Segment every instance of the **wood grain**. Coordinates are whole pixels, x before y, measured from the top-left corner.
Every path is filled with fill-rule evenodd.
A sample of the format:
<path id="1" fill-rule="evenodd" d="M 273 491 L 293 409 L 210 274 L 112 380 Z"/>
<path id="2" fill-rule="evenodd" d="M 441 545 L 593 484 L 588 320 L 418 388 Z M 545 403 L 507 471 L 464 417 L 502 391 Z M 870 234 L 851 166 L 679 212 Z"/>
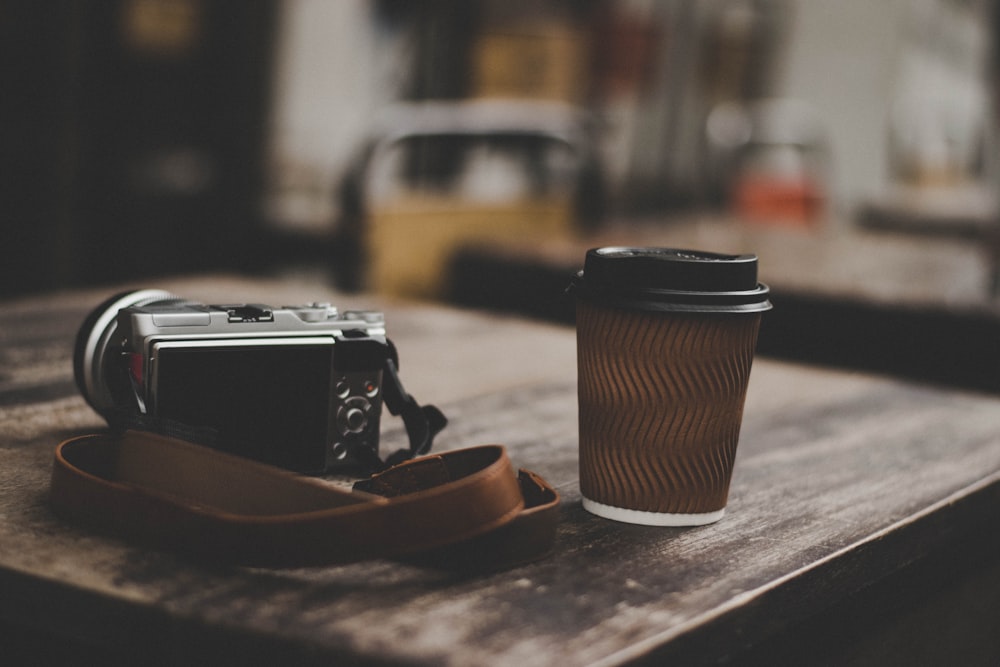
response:
<path id="1" fill-rule="evenodd" d="M 680 652 L 685 663 L 716 662 L 762 645 L 948 545 L 973 544 L 978 525 L 994 525 L 1000 514 L 1000 399 L 757 359 L 752 373 L 726 517 L 715 525 L 686 529 L 633 526 L 598 519 L 581 509 L 578 486 L 574 331 L 413 304 L 386 304 L 387 320 L 401 350 L 404 382 L 419 399 L 440 403 L 451 421 L 437 445 L 440 449 L 492 442 L 506 443 L 516 464 L 538 471 L 558 487 L 564 499 L 555 553 L 542 562 L 487 576 L 459 577 L 384 561 L 340 567 L 279 571 L 213 568 L 96 536 L 57 520 L 46 505 L 52 447 L 62 438 L 101 427 L 100 421 L 74 391 L 69 368 L 72 334 L 98 290 L 9 303 L 0 307 L 0 618 L 5 624 L 117 655 L 126 662 L 191 663 L 283 660 L 288 664 L 487 664 L 550 665 L 616 664 Z M 299 285 L 269 285 L 227 278 L 214 281 L 178 281 L 172 287 L 188 296 L 246 294 L 254 300 L 313 300 Z M 390 418 L 383 439 L 403 443 L 402 427 Z"/>

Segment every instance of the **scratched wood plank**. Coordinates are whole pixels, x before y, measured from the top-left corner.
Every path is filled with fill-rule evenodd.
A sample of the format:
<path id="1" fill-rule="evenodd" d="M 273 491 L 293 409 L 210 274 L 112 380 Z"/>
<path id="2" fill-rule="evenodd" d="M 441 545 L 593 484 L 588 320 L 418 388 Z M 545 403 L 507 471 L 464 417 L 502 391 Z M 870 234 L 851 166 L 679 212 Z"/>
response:
<path id="1" fill-rule="evenodd" d="M 386 304 L 388 322 L 400 348 L 407 387 L 422 399 L 440 403 L 452 421 L 437 445 L 442 449 L 489 442 L 506 443 L 516 463 L 539 471 L 557 485 L 564 498 L 555 553 L 542 562 L 491 575 L 456 577 L 384 561 L 337 567 L 279 571 L 212 568 L 96 536 L 54 519 L 46 504 L 52 447 L 60 438 L 98 428 L 101 423 L 74 391 L 69 371 L 72 332 L 97 292 L 5 304 L 0 310 L 0 392 L 0 538 L 0 619 L 35 628 L 56 628 L 72 637 L 120 649 L 126 656 L 177 662 L 216 657 L 272 657 L 307 663 L 349 657 L 360 662 L 426 664 L 616 664 L 653 652 L 705 629 L 719 628 L 714 650 L 731 650 L 733 619 L 761 632 L 833 603 L 914 556 L 892 534 L 917 531 L 921 545 L 938 539 L 932 518 L 995 488 L 1000 477 L 1000 402 L 995 398 L 762 360 L 755 363 L 727 517 L 715 525 L 685 530 L 628 526 L 592 517 L 581 509 L 577 487 L 575 378 L 572 331 L 426 306 Z M 176 291 L 211 300 L 216 294 L 248 293 L 247 299 L 302 302 L 301 285 L 277 287 L 231 279 L 169 285 Z M 822 580 L 824 595 L 790 609 L 761 603 L 809 578 Z M 390 419 L 383 439 L 402 442 L 401 427 Z"/>

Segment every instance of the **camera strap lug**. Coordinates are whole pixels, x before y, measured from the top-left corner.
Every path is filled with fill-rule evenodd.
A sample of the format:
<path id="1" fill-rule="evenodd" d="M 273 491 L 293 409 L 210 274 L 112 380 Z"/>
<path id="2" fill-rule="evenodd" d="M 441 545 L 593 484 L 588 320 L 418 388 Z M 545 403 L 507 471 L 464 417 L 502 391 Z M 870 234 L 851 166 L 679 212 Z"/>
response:
<path id="1" fill-rule="evenodd" d="M 447 425 L 447 419 L 439 409 L 432 405 L 421 405 L 404 388 L 398 372 L 398 352 L 390 339 L 379 340 L 371 337 L 362 330 L 345 330 L 337 345 L 346 352 L 335 356 L 335 366 L 341 371 L 363 370 L 381 366 L 382 373 L 381 392 L 383 403 L 392 415 L 402 417 L 410 448 L 397 450 L 382 460 L 377 453 L 366 448 L 357 448 L 352 455 L 370 472 L 377 472 L 429 452 L 432 446 L 434 437 Z"/>
<path id="2" fill-rule="evenodd" d="M 398 450 L 386 458 L 384 467 L 390 467 L 412 458 L 423 455 L 430 451 L 434 437 L 447 425 L 447 419 L 439 409 L 432 405 L 421 406 L 411 395 L 406 392 L 399 378 L 395 363 L 391 356 L 386 358 L 383 370 L 383 400 L 390 413 L 402 417 L 410 443 L 410 450 Z"/>

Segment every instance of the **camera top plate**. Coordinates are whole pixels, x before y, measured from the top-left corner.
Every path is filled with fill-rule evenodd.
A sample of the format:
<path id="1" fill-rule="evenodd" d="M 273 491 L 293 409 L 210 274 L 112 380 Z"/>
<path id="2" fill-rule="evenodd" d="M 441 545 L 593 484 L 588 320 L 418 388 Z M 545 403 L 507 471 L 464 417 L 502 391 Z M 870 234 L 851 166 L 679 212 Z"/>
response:
<path id="1" fill-rule="evenodd" d="M 353 310 L 342 313 L 327 303 L 314 303 L 305 305 L 275 308 L 265 304 L 242 303 L 236 304 L 206 305 L 193 302 L 175 302 L 162 304 L 139 305 L 122 309 L 118 318 L 118 327 L 129 348 L 135 351 L 145 349 L 153 341 L 169 339 L 201 339 L 218 341 L 232 339 L 313 336 L 341 337 L 346 331 L 360 331 L 373 338 L 383 340 L 386 334 L 384 315 L 379 311 Z"/>

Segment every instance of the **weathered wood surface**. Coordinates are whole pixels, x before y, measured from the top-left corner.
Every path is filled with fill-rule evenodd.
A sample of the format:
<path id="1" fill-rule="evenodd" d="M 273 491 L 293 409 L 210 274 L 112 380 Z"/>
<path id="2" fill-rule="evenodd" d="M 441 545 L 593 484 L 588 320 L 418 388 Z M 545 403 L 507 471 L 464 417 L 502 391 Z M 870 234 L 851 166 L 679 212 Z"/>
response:
<path id="1" fill-rule="evenodd" d="M 766 641 L 803 618 L 816 614 L 952 541 L 962 543 L 980 520 L 992 531 L 1000 510 L 1000 399 L 757 359 L 754 366 L 728 512 L 719 524 L 689 530 L 618 525 L 582 511 L 577 487 L 574 343 L 572 330 L 432 307 L 352 301 L 352 305 L 384 306 L 390 331 L 400 349 L 403 381 L 417 398 L 442 405 L 451 422 L 437 444 L 441 449 L 496 441 L 508 445 L 515 463 L 536 470 L 560 488 L 564 501 L 555 553 L 545 561 L 486 576 L 455 577 L 383 561 L 348 566 L 281 571 L 211 568 L 95 535 L 55 519 L 46 504 L 52 449 L 58 440 L 102 426 L 73 387 L 69 362 L 76 325 L 105 291 L 65 294 L 4 304 L 0 324 L 0 622 L 107 647 L 130 659 L 176 664 L 221 659 L 340 664 L 348 658 L 362 663 L 563 665 L 614 664 L 660 654 L 688 642 L 699 661 L 714 662 Z M 194 298 L 291 303 L 333 297 L 304 287 L 219 279 L 165 285 Z M 402 442 L 401 428 L 392 418 L 382 440 Z"/>

